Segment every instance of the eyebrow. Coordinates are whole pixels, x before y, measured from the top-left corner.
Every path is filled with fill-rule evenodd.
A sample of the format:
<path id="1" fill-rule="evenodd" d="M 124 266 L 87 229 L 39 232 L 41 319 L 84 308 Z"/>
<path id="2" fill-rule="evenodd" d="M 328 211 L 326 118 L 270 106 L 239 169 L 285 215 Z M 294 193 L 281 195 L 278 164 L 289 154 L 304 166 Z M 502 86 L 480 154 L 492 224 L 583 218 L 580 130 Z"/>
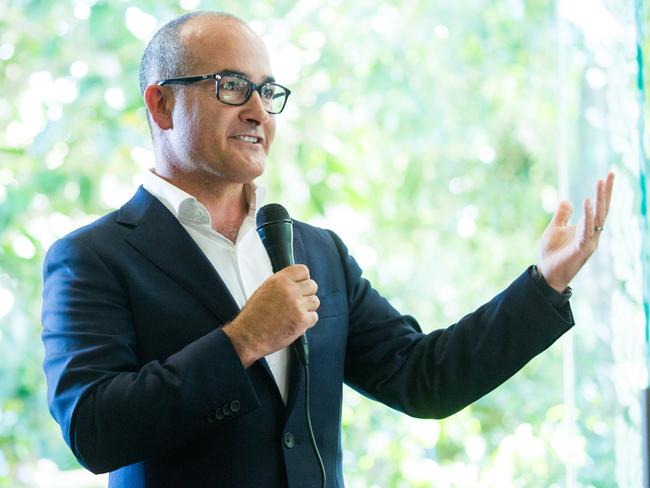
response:
<path id="1" fill-rule="evenodd" d="M 219 73 L 224 74 L 237 75 L 245 78 L 250 79 L 249 75 L 240 71 L 231 69 L 224 69 L 219 72 Z M 277 80 L 272 76 L 267 76 L 263 79 L 262 84 L 267 83 L 273 83 Z"/>

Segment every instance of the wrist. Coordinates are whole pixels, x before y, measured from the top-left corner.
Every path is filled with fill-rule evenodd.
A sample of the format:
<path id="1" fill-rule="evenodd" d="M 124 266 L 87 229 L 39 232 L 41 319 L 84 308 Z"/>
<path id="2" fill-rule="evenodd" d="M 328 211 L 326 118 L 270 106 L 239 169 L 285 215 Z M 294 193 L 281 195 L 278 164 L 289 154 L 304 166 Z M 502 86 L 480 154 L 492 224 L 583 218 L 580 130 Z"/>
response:
<path id="1" fill-rule="evenodd" d="M 557 283 L 552 280 L 547 278 L 542 272 L 537 265 L 533 265 L 532 270 L 532 275 L 535 280 L 552 288 L 559 293 L 563 294 L 570 293 L 571 290 L 568 284 L 562 283 Z"/>
<path id="2" fill-rule="evenodd" d="M 231 342 L 245 369 L 246 369 L 255 362 L 259 358 L 255 353 L 251 345 L 251 341 L 238 325 L 235 320 L 225 325 L 222 330 Z"/>

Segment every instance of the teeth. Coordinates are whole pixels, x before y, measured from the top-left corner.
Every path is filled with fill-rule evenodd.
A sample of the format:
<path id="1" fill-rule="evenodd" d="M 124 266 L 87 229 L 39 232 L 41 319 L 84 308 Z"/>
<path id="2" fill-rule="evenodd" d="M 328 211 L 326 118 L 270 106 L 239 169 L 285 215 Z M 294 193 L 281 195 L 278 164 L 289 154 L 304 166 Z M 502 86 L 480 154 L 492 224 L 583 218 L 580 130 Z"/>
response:
<path id="1" fill-rule="evenodd" d="M 258 139 L 257 137 L 249 136 L 237 136 L 237 138 L 241 140 L 246 142 L 257 143 Z"/>

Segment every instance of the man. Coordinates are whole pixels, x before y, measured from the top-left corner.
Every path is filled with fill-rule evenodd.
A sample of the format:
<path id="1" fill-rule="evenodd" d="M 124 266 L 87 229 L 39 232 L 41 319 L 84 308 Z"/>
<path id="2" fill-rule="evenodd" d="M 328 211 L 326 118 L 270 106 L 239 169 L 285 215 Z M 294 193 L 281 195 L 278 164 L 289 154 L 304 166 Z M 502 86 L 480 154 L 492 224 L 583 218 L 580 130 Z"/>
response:
<path id="1" fill-rule="evenodd" d="M 150 42 L 142 59 L 141 86 L 148 112 L 156 158 L 155 168 L 130 202 L 118 210 L 56 242 L 47 255 L 44 272 L 43 336 L 50 408 L 66 441 L 81 463 L 93 472 L 110 472 L 110 486 L 146 487 L 321 487 L 320 465 L 311 445 L 305 417 L 305 374 L 289 345 L 306 332 L 310 344 L 311 418 L 329 486 L 343 486 L 340 420 L 343 381 L 368 396 L 415 417 L 443 417 L 458 411 L 502 383 L 573 325 L 567 285 L 597 246 L 611 197 L 613 174 L 598 183 L 595 205 L 585 200 L 584 219 L 578 229 L 567 225 L 571 207 L 562 203 L 542 239 L 539 261 L 494 299 L 449 328 L 424 335 L 412 317 L 399 315 L 361 276 L 361 271 L 335 233 L 295 222 L 294 251 L 298 263 L 274 274 L 253 223 L 262 195 L 253 180 L 262 174 L 275 133 L 275 117 L 284 107 L 290 91 L 274 82 L 265 45 L 241 20 L 223 14 L 199 13 L 181 17 L 163 27 Z"/>

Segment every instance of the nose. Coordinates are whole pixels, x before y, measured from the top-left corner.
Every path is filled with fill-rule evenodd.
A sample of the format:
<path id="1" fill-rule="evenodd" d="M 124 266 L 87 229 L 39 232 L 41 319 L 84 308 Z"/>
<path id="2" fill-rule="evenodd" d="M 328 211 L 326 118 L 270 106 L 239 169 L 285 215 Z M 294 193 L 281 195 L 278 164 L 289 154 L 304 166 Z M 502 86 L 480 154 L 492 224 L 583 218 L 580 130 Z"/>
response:
<path id="1" fill-rule="evenodd" d="M 263 125 L 269 121 L 270 116 L 264 107 L 260 95 L 257 90 L 254 90 L 249 99 L 242 107 L 243 109 L 240 113 L 240 119 L 249 123 L 252 123 L 256 125 Z"/>

